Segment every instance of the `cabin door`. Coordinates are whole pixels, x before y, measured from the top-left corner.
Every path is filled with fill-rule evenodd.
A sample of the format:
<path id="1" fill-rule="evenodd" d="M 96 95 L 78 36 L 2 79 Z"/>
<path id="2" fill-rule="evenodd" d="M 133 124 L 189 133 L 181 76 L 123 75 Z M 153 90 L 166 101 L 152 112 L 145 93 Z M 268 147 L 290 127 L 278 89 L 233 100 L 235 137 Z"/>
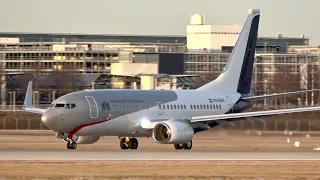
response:
<path id="1" fill-rule="evenodd" d="M 97 103 L 93 96 L 85 96 L 86 99 L 89 105 L 90 113 L 90 118 L 97 118 L 98 116 L 98 108 Z"/>

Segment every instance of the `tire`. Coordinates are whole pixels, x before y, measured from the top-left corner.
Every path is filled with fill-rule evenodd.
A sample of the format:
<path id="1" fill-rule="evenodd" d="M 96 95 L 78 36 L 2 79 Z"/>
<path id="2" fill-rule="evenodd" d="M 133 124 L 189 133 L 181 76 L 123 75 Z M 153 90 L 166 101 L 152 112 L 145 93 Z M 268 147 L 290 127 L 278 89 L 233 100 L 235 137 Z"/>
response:
<path id="1" fill-rule="evenodd" d="M 67 149 L 71 149 L 70 143 L 68 141 L 67 144 Z"/>
<path id="2" fill-rule="evenodd" d="M 126 139 L 124 138 L 123 137 L 120 141 L 120 148 L 123 149 L 128 149 L 128 146 L 126 144 Z"/>
<path id="3" fill-rule="evenodd" d="M 183 145 L 182 147 L 184 148 L 182 149 L 189 150 L 192 148 L 192 141 L 190 141 L 188 142 L 184 144 Z"/>
<path id="4" fill-rule="evenodd" d="M 72 141 L 70 145 L 72 149 L 76 149 L 77 147 L 77 143 L 73 142 Z"/>
<path id="5" fill-rule="evenodd" d="M 137 149 L 138 147 L 138 140 L 135 138 L 131 138 L 128 143 L 130 149 Z"/>
<path id="6" fill-rule="evenodd" d="M 68 142 L 67 144 L 67 148 L 70 149 L 76 149 L 77 147 L 77 143 L 75 142 Z"/>
<path id="7" fill-rule="evenodd" d="M 174 144 L 174 146 L 176 150 L 180 150 L 184 148 L 179 144 Z"/>

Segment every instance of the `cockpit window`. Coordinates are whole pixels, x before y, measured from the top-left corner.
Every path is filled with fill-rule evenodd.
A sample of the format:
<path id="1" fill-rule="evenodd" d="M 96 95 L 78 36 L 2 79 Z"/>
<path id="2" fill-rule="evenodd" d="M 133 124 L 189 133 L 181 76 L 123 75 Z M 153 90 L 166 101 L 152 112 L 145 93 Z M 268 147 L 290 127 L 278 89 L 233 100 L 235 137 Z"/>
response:
<path id="1" fill-rule="evenodd" d="M 67 103 L 65 106 L 65 108 L 70 109 L 75 108 L 77 106 L 73 103 Z"/>
<path id="2" fill-rule="evenodd" d="M 55 107 L 64 107 L 66 105 L 64 104 L 57 104 L 59 103 L 55 104 L 54 108 Z"/>

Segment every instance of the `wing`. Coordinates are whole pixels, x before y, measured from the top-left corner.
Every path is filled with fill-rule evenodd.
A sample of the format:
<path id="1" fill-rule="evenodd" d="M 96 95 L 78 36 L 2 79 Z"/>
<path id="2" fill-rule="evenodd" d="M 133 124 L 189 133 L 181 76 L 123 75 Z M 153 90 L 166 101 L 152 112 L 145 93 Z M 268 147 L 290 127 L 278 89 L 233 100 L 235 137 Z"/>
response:
<path id="1" fill-rule="evenodd" d="M 292 95 L 307 93 L 307 92 L 320 91 L 320 89 L 313 89 L 313 90 L 297 91 L 294 92 L 280 93 L 265 95 L 258 96 L 246 97 L 242 98 L 243 100 L 254 101 L 268 98 L 272 98 L 281 96 Z"/>
<path id="2" fill-rule="evenodd" d="M 26 94 L 23 106 L 23 109 L 27 112 L 29 112 L 39 114 L 43 114 L 45 113 L 47 109 L 43 109 L 37 108 L 32 107 L 32 81 L 29 81 Z"/>
<path id="3" fill-rule="evenodd" d="M 229 120 L 234 120 L 240 118 L 259 117 L 263 116 L 267 116 L 281 114 L 294 113 L 298 112 L 302 112 L 315 111 L 320 110 L 320 106 L 316 107 L 298 108 L 287 109 L 275 110 L 266 111 L 246 112 L 242 113 L 226 114 L 219 115 L 205 116 L 201 116 L 193 117 L 191 118 L 191 122 L 199 122 L 210 121 Z"/>
<path id="4" fill-rule="evenodd" d="M 44 114 L 46 111 L 46 109 L 34 108 L 25 108 L 26 113 L 27 112 L 39 114 Z"/>

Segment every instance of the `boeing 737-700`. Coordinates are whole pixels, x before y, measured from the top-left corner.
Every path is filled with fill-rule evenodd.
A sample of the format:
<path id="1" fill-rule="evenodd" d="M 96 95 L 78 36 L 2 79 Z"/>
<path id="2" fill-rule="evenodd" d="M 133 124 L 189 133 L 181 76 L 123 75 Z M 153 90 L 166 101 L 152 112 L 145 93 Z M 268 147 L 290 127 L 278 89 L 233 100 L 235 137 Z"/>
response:
<path id="1" fill-rule="evenodd" d="M 94 90 L 73 92 L 62 96 L 53 101 L 47 109 L 41 109 L 32 107 L 32 82 L 30 81 L 28 86 L 24 103 L 24 111 L 41 114 L 41 120 L 48 128 L 57 133 L 56 136 L 66 142 L 68 149 L 76 149 L 77 144 L 92 144 L 96 142 L 103 136 L 113 136 L 121 138 L 120 145 L 121 149 L 138 149 L 138 143 L 137 137 L 152 137 L 157 143 L 168 144 L 174 144 L 175 149 L 192 149 L 192 140 L 195 134 L 218 126 L 223 123 L 227 123 L 234 124 L 232 122 L 240 119 L 257 118 L 278 114 L 313 111 L 320 110 L 320 107 L 313 107 L 275 110 L 252 112 L 243 112 L 247 109 L 252 106 L 254 101 L 266 98 L 300 93 L 305 91 L 301 91 L 286 93 L 282 93 L 271 95 L 253 96 L 250 92 L 251 81 L 260 15 L 260 10 L 256 9 L 251 9 L 249 13 L 247 20 L 232 51 L 224 70 L 216 79 L 195 90 Z"/>

